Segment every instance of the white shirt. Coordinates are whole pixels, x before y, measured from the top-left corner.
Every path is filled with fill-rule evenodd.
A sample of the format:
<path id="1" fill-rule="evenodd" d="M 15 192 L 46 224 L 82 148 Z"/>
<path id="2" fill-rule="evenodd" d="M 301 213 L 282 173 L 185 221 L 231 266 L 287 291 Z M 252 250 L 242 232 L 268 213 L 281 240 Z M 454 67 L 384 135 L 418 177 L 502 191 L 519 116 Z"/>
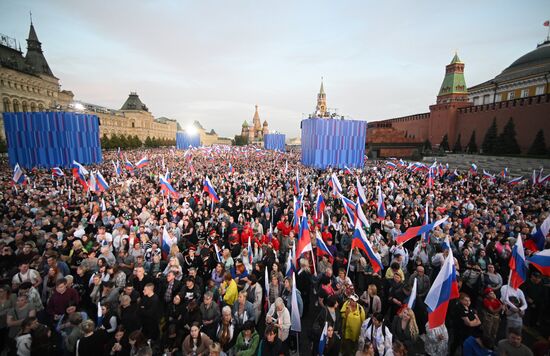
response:
<path id="1" fill-rule="evenodd" d="M 515 289 L 509 286 L 509 285 L 505 285 L 501 287 L 501 300 L 507 307 L 511 307 L 516 308 L 514 304 L 512 304 L 509 300 L 510 297 L 515 297 L 517 298 L 521 301 L 522 305 L 518 308 L 522 311 L 525 311 L 527 308 L 527 302 L 524 295 L 523 291 L 520 289 Z"/>
<path id="2" fill-rule="evenodd" d="M 364 346 L 365 341 L 369 341 L 375 345 L 379 354 L 387 356 L 393 356 L 392 341 L 392 334 L 387 326 L 383 325 L 381 327 L 375 328 L 373 321 L 372 322 L 370 318 L 365 320 L 361 326 L 361 330 L 359 338 L 359 350 L 361 350 Z M 383 334 L 382 328 L 386 328 Z"/>
<path id="3" fill-rule="evenodd" d="M 26 273 L 22 273 L 20 272 L 14 275 L 12 279 L 12 284 L 20 285 L 24 282 L 30 282 L 34 285 L 39 281 L 40 277 L 39 273 L 35 270 L 33 269 L 29 269 Z"/>

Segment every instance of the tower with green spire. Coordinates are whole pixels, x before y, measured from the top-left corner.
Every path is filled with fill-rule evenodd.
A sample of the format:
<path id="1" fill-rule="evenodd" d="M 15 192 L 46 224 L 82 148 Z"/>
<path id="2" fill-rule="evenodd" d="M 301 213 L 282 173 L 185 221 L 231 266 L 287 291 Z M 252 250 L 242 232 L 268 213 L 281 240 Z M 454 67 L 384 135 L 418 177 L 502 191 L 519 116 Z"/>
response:
<path id="1" fill-rule="evenodd" d="M 467 88 L 464 77 L 464 64 L 459 58 L 456 52 L 451 62 L 451 63 L 446 66 L 446 73 L 437 98 L 437 102 L 438 104 L 454 102 L 461 102 L 468 101 Z"/>

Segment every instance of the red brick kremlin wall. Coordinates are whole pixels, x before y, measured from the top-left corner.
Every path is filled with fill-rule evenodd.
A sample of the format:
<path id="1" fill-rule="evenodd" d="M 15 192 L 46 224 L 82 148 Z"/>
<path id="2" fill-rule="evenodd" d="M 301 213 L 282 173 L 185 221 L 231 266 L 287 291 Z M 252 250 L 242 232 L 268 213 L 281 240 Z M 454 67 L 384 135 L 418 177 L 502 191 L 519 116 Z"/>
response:
<path id="1" fill-rule="evenodd" d="M 424 141 L 428 138 L 433 145 L 438 145 L 445 134 L 449 134 L 449 146 L 453 147 L 458 134 L 461 134 L 461 143 L 463 148 L 469 142 L 472 131 L 476 129 L 476 139 L 478 147 L 480 147 L 488 127 L 492 124 L 493 118 L 496 118 L 498 134 L 502 132 L 503 128 L 511 117 L 514 119 L 517 140 L 522 153 L 526 153 L 533 141 L 539 129 L 543 129 L 546 143 L 550 145 L 550 94 L 518 99 L 491 104 L 462 107 L 464 104 L 446 108 L 443 103 L 430 106 L 430 113 L 425 113 L 370 123 L 367 132 L 367 142 L 402 143 L 405 136 L 412 142 Z M 394 130 L 392 135 L 390 129 Z M 385 130 L 380 129 L 385 126 Z"/>
<path id="2" fill-rule="evenodd" d="M 521 149 L 522 153 L 527 153 L 538 131 L 543 128 L 546 144 L 550 145 L 550 95 L 537 96 L 506 101 L 490 104 L 475 106 L 459 109 L 457 119 L 457 132 L 462 134 L 461 143 L 463 147 L 468 143 L 473 130 L 476 129 L 476 139 L 478 147 L 481 147 L 486 131 L 492 123 L 494 117 L 496 119 L 497 129 L 499 135 L 508 121 L 512 117 L 515 125 L 516 135 L 516 139 Z"/>

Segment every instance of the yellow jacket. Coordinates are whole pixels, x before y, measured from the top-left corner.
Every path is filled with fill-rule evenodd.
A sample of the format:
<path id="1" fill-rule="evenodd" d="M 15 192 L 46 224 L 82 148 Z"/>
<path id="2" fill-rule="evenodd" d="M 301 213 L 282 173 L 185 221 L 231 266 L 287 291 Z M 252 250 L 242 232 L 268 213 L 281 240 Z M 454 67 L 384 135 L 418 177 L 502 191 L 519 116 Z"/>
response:
<path id="1" fill-rule="evenodd" d="M 343 305 L 341 309 L 342 318 L 343 326 L 343 338 L 354 341 L 354 342 L 358 340 L 360 333 L 362 324 L 366 317 L 364 309 L 360 304 L 357 304 L 355 311 L 351 311 L 348 313 L 345 312 L 348 307 L 349 301 L 346 301 Z"/>
<path id="2" fill-rule="evenodd" d="M 232 307 L 238 296 L 238 288 L 236 283 L 233 279 L 229 282 L 229 286 L 225 280 L 222 284 L 222 287 L 225 288 L 225 293 L 223 297 L 223 301 L 228 305 Z"/>

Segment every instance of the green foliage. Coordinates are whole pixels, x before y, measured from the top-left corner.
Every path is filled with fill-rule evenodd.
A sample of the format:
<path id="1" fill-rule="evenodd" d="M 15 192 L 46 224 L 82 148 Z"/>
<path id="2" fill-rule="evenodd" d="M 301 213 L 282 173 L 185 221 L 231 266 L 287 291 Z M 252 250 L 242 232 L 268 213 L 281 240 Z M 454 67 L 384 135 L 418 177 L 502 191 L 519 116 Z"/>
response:
<path id="1" fill-rule="evenodd" d="M 432 149 L 432 145 L 429 139 L 426 139 L 423 145 L 424 150 L 428 150 L 431 151 Z"/>
<path id="2" fill-rule="evenodd" d="M 440 148 L 445 151 L 449 151 L 450 149 L 449 147 L 448 136 L 449 135 L 445 134 L 440 144 Z"/>
<path id="3" fill-rule="evenodd" d="M 477 153 L 478 149 L 476 142 L 476 130 L 473 130 L 470 140 L 467 146 L 467 152 L 470 153 Z"/>
<path id="4" fill-rule="evenodd" d="M 117 147 L 120 147 L 122 149 L 127 148 L 129 147 L 127 137 L 122 134 L 119 136 L 118 143 L 119 143 Z"/>
<path id="5" fill-rule="evenodd" d="M 533 155 L 544 155 L 548 152 L 546 146 L 544 135 L 544 133 L 542 129 L 540 129 L 537 133 L 531 146 L 529 149 L 528 154 Z"/>
<path id="6" fill-rule="evenodd" d="M 515 125 L 511 117 L 503 129 L 503 131 L 499 137 L 496 145 L 496 149 L 498 154 L 520 154 L 520 149 L 516 139 Z"/>
<path id="7" fill-rule="evenodd" d="M 461 139 L 461 134 L 459 134 L 453 148 L 453 152 L 457 153 L 462 152 Z"/>
<path id="8" fill-rule="evenodd" d="M 100 140 L 101 148 L 104 149 L 112 149 L 110 140 L 106 134 L 104 134 L 101 138 Z"/>
<path id="9" fill-rule="evenodd" d="M 234 139 L 236 147 L 237 146 L 243 146 L 248 144 L 248 137 L 246 136 L 236 135 Z"/>
<path id="10" fill-rule="evenodd" d="M 153 147 L 153 142 L 150 136 L 147 136 L 144 143 L 144 146 L 148 148 Z"/>
<path id="11" fill-rule="evenodd" d="M 482 153 L 487 154 L 489 154 L 496 153 L 497 145 L 497 131 L 496 118 L 494 118 L 492 123 L 490 127 L 488 129 L 485 135 L 482 145 Z"/>

